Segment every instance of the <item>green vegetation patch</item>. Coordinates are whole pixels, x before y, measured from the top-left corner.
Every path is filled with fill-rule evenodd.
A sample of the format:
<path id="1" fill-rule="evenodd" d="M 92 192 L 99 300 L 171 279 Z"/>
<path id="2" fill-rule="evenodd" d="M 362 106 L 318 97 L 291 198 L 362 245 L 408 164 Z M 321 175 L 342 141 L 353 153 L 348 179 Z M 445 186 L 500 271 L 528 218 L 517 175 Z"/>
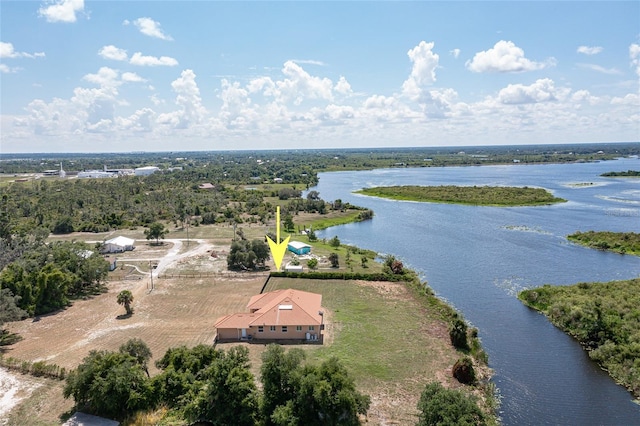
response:
<path id="1" fill-rule="evenodd" d="M 518 296 L 526 305 L 544 313 L 551 322 L 574 337 L 588 350 L 590 358 L 594 360 L 618 382 L 627 387 L 636 397 L 640 397 L 640 277 L 636 279 L 603 283 L 582 283 L 571 286 L 546 286 L 523 291 Z"/>
<path id="2" fill-rule="evenodd" d="M 627 232 L 623 233 L 622 232 L 595 231 L 577 232 L 566 237 L 570 240 L 584 246 L 601 250 L 610 251 L 622 254 L 628 254 L 640 256 L 640 233 Z"/>
<path id="3" fill-rule="evenodd" d="M 276 278 L 272 277 L 265 291 L 290 288 L 319 293 L 323 295 L 323 305 L 331 311 L 330 325 L 333 329 L 335 339 L 332 344 L 327 344 L 310 354 L 321 359 L 337 356 L 352 371 L 357 382 L 366 387 L 380 381 L 399 381 L 411 377 L 424 377 L 433 372 L 453 364 L 457 356 L 446 340 L 430 337 L 427 331 L 434 312 L 424 310 L 420 303 L 407 294 L 397 293 L 390 293 L 394 287 L 381 284 L 359 285 L 353 281 L 346 281 Z M 437 353 L 443 356 L 432 356 Z M 417 387 L 415 393 L 420 391 Z M 387 292 L 387 297 L 382 296 Z"/>
<path id="4" fill-rule="evenodd" d="M 555 197 L 545 189 L 524 187 L 456 186 L 451 185 L 447 186 L 397 186 L 366 188 L 356 191 L 356 193 L 390 199 L 425 202 L 452 203 L 458 204 L 492 206 L 521 206 L 544 205 L 567 201 L 560 198 Z"/>
<path id="5" fill-rule="evenodd" d="M 614 172 L 608 172 L 601 174 L 601 176 L 606 177 L 640 177 L 640 171 L 630 170 L 626 171 Z"/>

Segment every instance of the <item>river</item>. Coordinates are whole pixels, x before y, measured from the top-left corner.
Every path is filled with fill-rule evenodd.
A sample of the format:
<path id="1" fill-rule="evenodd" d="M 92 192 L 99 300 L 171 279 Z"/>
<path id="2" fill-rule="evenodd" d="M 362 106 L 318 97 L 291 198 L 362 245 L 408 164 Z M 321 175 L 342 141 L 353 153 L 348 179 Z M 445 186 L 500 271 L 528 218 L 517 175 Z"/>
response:
<path id="1" fill-rule="evenodd" d="M 519 290 L 546 284 L 559 285 L 632 278 L 640 276 L 640 257 L 619 255 L 585 248 L 569 242 L 565 236 L 576 231 L 599 230 L 640 232 L 640 179 L 606 178 L 598 176 L 606 171 L 640 170 L 640 159 L 627 158 L 595 163 L 433 168 L 405 168 L 364 171 L 321 173 L 317 189 L 324 200 L 339 200 L 374 209 L 374 220 L 331 228 L 317 233 L 321 237 L 339 236 L 341 242 L 394 255 L 420 274 L 437 294 L 463 313 L 466 319 L 477 328 L 495 374 L 493 379 L 501 396 L 501 417 L 504 425 L 640 425 L 640 407 L 623 387 L 616 384 L 590 360 L 578 343 L 549 323 L 545 317 L 524 306 L 515 296 Z M 357 195 L 351 192 L 364 187 L 394 185 L 491 185 L 543 187 L 569 202 L 549 206 L 501 208 L 393 201 Z"/>

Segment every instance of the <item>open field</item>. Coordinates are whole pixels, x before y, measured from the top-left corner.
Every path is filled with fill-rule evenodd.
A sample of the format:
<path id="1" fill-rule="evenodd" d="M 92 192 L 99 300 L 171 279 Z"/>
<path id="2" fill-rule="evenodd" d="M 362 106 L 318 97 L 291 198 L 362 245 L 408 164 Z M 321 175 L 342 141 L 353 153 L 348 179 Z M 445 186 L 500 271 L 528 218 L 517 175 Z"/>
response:
<path id="1" fill-rule="evenodd" d="M 453 387 L 458 385 L 450 376 L 450 369 L 458 356 L 449 343 L 446 326 L 422 307 L 401 283 L 373 283 L 353 281 L 329 281 L 271 278 L 267 290 L 289 287 L 322 293 L 327 321 L 326 342 L 323 346 L 305 345 L 310 361 L 318 361 L 333 355 L 338 356 L 352 372 L 360 389 L 372 397 L 372 405 L 369 415 L 369 424 L 411 424 L 415 422 L 415 409 L 420 392 L 428 380 L 436 379 Z M 111 282 L 107 293 L 88 300 L 76 302 L 71 308 L 57 314 L 10 324 L 10 330 L 23 336 L 24 340 L 8 348 L 4 355 L 30 361 L 43 360 L 69 369 L 75 367 L 90 350 L 115 350 L 128 339 L 138 336 L 148 344 L 156 360 L 170 347 L 211 343 L 214 335 L 213 323 L 219 316 L 229 313 L 243 311 L 249 298 L 261 290 L 265 277 L 250 279 L 155 279 L 155 289 L 149 293 L 147 280 Z M 61 396 L 62 382 L 41 379 L 42 384 L 24 404 L 19 404 L 14 412 L 18 419 L 40 406 L 47 406 L 47 412 L 39 412 L 40 424 L 55 424 L 60 415 L 71 408 L 72 404 Z M 135 296 L 133 317 L 120 319 L 124 309 L 115 302 L 116 293 L 125 288 L 131 289 Z M 254 374 L 258 374 L 260 356 L 265 346 L 248 344 Z M 58 401 L 54 406 L 47 405 L 50 400 Z M 223 344 L 221 348 L 227 349 L 233 344 Z M 151 362 L 151 374 L 157 372 Z"/>
<path id="2" fill-rule="evenodd" d="M 9 331 L 22 335 L 23 340 L 9 347 L 3 348 L 4 356 L 33 361 L 41 360 L 70 369 L 75 368 L 91 350 L 115 350 L 130 338 L 141 338 L 151 349 L 154 360 L 162 356 L 168 348 L 183 345 L 212 344 L 215 333 L 213 325 L 217 317 L 233 312 L 244 311 L 250 297 L 260 292 L 266 277 L 256 277 L 249 279 L 188 279 L 156 280 L 153 292 L 148 290 L 149 280 L 110 282 L 108 293 L 102 294 L 89 300 L 79 301 L 66 310 L 55 314 L 8 324 Z M 123 319 L 124 309 L 116 303 L 116 294 L 123 289 L 130 289 L 134 294 L 134 315 Z M 61 404 L 62 411 L 58 412 L 58 416 L 71 407 L 70 400 Z M 58 392 L 61 386 L 52 386 L 53 395 Z M 151 361 L 150 370 L 152 374 L 157 371 Z M 51 420 L 51 415 L 43 411 L 42 415 Z"/>
<path id="3" fill-rule="evenodd" d="M 271 278 L 265 291 L 283 288 L 291 288 L 321 293 L 328 316 L 327 329 L 330 336 L 326 340 L 328 344 L 318 347 L 313 346 L 308 355 L 310 361 L 320 361 L 332 356 L 337 356 L 354 376 L 359 389 L 372 397 L 372 403 L 368 418 L 370 424 L 416 424 L 416 408 L 420 393 L 428 381 L 436 380 L 451 388 L 461 386 L 451 376 L 451 368 L 460 355 L 450 345 L 447 327 L 434 312 L 424 308 L 411 294 L 403 283 L 350 281 L 331 281 L 279 278 Z"/>
<path id="4" fill-rule="evenodd" d="M 150 366 L 151 375 L 157 373 L 154 363 L 170 347 L 212 343 L 215 332 L 213 325 L 217 318 L 228 313 L 245 311 L 249 298 L 261 291 L 268 274 L 237 274 L 226 272 L 226 257 L 229 247 L 220 240 L 190 240 L 188 248 L 185 240 L 169 239 L 157 246 L 139 240 L 134 251 L 118 254 L 118 270 L 109 274 L 108 292 L 86 300 L 76 301 L 70 308 L 57 313 L 8 324 L 7 329 L 22 336 L 24 340 L 3 349 L 3 356 L 29 361 L 43 361 L 69 369 L 74 369 L 91 350 L 115 350 L 130 338 L 141 338 L 151 349 L 153 356 Z M 369 425 L 414 424 L 418 397 L 427 382 L 437 380 L 450 387 L 460 386 L 451 376 L 451 368 L 460 355 L 450 346 L 447 326 L 436 311 L 424 307 L 402 283 L 271 278 L 265 291 L 288 287 L 322 293 L 327 326 L 324 345 L 304 345 L 309 361 L 316 362 L 336 355 L 352 373 L 360 390 L 373 398 L 368 418 Z M 24 376 L 26 382 L 33 383 L 32 393 L 16 405 L 7 421 L 9 425 L 33 424 L 44 425 L 58 424 L 60 417 L 72 408 L 73 402 L 62 398 L 63 382 Z M 124 309 L 116 303 L 116 294 L 126 288 L 134 294 L 134 315 L 124 318 Z M 253 373 L 258 376 L 263 345 L 248 344 Z M 157 272 L 161 277 L 203 274 L 198 278 L 159 278 L 154 274 L 152 291 L 149 271 L 149 261 L 160 263 Z M 319 243 L 313 252 L 322 257 L 335 249 Z M 74 234 L 74 238 L 92 241 L 96 234 Z M 382 265 L 372 262 L 364 272 L 380 271 Z M 345 269 L 345 246 L 340 246 L 341 269 Z M 353 254 L 353 260 L 360 271 L 360 255 Z M 225 349 L 244 342 L 218 346 Z M 138 239 L 141 234 L 132 232 L 127 235 Z"/>

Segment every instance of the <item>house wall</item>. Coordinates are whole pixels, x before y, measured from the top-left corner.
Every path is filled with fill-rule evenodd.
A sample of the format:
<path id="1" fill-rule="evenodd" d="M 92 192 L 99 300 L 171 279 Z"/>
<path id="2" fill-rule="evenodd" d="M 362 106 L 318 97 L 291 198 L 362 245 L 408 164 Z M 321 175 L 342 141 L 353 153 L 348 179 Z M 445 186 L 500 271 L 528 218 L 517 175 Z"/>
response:
<path id="1" fill-rule="evenodd" d="M 124 252 L 124 247 L 113 244 L 105 244 L 102 249 L 102 252 L 107 253 L 119 253 Z"/>
<path id="2" fill-rule="evenodd" d="M 306 333 L 316 334 L 320 340 L 320 326 L 314 324 L 314 330 L 309 330 L 309 325 L 302 325 L 300 331 L 297 330 L 296 326 L 287 326 L 287 332 L 282 332 L 282 326 L 275 326 L 275 331 L 271 331 L 270 326 L 264 326 L 262 334 L 260 333 L 257 326 L 251 327 L 248 331 L 253 337 L 253 339 L 262 340 L 306 340 Z"/>
<path id="3" fill-rule="evenodd" d="M 320 326 L 314 325 L 314 330 L 309 330 L 309 325 L 301 326 L 301 330 L 297 330 L 297 326 L 287 326 L 287 332 L 282 332 L 282 326 L 275 326 L 275 331 L 271 331 L 270 326 L 264 326 L 263 333 L 259 332 L 258 326 L 254 326 L 247 329 L 247 340 L 299 340 L 297 341 L 306 340 L 306 333 L 315 334 L 320 343 L 322 338 L 321 335 Z M 217 331 L 217 337 L 218 341 L 236 341 L 241 340 L 241 330 L 235 328 L 231 329 L 219 328 Z"/>
<path id="4" fill-rule="evenodd" d="M 218 328 L 217 331 L 218 339 L 221 340 L 239 340 L 239 331 L 236 329 L 230 329 Z"/>
<path id="5" fill-rule="evenodd" d="M 297 248 L 289 247 L 289 251 L 290 251 L 298 255 L 302 255 L 305 254 L 310 253 L 311 249 L 308 247 L 304 247 L 299 249 Z"/>

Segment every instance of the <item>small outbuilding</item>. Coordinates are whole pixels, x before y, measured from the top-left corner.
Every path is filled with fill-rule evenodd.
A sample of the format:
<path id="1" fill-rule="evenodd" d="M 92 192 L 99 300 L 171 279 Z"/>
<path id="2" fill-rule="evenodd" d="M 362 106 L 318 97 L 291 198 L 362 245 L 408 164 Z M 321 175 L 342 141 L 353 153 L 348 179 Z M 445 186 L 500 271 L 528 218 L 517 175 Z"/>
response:
<path id="1" fill-rule="evenodd" d="M 302 255 L 310 253 L 311 251 L 312 246 L 309 246 L 311 245 L 296 241 L 292 241 L 288 243 L 287 249 L 292 252 L 298 255 Z"/>
<path id="2" fill-rule="evenodd" d="M 134 249 L 135 240 L 123 236 L 119 236 L 112 239 L 105 241 L 101 249 L 101 253 L 121 253 L 125 251 L 130 251 Z"/>

